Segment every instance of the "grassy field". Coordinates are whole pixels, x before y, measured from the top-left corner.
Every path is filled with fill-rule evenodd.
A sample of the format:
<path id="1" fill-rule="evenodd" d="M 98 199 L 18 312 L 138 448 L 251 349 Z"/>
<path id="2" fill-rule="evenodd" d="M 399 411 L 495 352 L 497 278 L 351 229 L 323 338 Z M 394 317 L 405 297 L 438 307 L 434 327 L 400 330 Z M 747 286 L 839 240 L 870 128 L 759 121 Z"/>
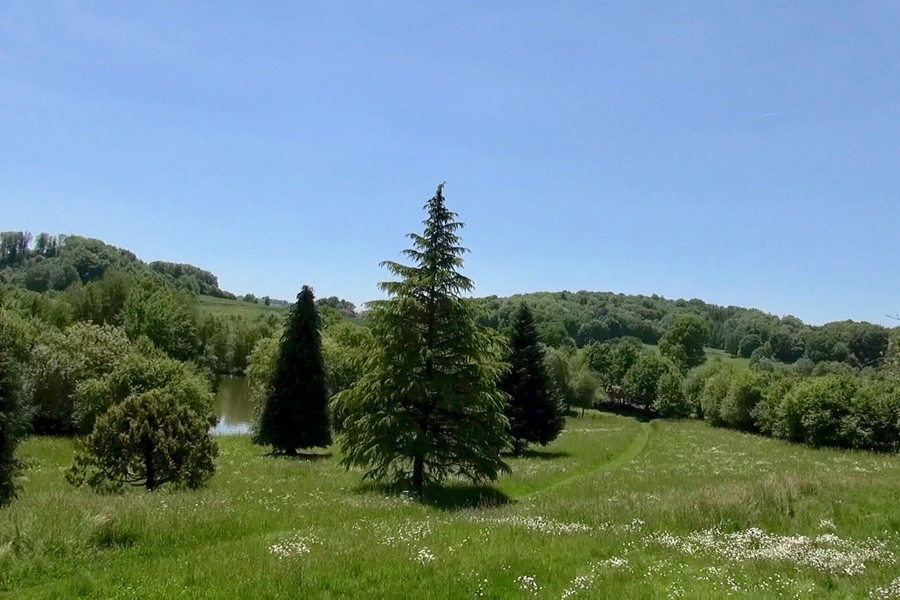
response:
<path id="1" fill-rule="evenodd" d="M 742 366 L 749 366 L 751 359 L 739 357 L 734 357 L 724 350 L 706 347 L 704 349 L 708 362 L 719 362 L 730 363 Z M 643 347 L 654 350 L 658 352 L 660 348 L 656 345 L 643 343 Z"/>
<path id="2" fill-rule="evenodd" d="M 241 301 L 202 295 L 199 297 L 201 311 L 214 314 L 229 315 L 233 315 L 240 314 L 252 316 L 273 314 L 276 315 L 284 315 L 287 311 L 287 307 L 275 306 L 265 306 L 260 299 L 260 304 L 255 304 Z"/>
<path id="3" fill-rule="evenodd" d="M 68 487 L 62 476 L 73 454 L 70 440 L 33 438 L 21 450 L 28 464 L 19 501 L 0 511 L 0 594 L 12 598 L 343 598 L 529 598 L 750 598 L 781 597 L 891 598 L 900 596 L 900 505 L 900 457 L 807 448 L 685 421 L 642 421 L 593 412 L 583 419 L 571 419 L 559 441 L 527 457 L 511 461 L 514 472 L 489 489 L 454 487 L 425 504 L 362 486 L 359 472 L 345 472 L 332 456 L 314 460 L 268 458 L 245 437 L 221 438 L 217 473 L 207 488 L 197 492 L 131 492 L 121 496 L 101 496 Z"/>

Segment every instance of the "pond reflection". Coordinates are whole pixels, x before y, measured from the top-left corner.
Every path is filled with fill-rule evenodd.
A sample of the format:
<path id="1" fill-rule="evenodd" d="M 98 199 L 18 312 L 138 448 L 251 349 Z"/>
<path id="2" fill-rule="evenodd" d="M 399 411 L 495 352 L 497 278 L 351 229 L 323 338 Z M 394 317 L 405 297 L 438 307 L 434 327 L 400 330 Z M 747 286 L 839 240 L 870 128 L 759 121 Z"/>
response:
<path id="1" fill-rule="evenodd" d="M 250 432 L 252 426 L 253 414 L 252 406 L 249 400 L 249 389 L 246 377 L 227 377 L 220 381 L 214 404 L 214 411 L 219 420 L 211 432 L 215 435 L 227 435 L 246 434 Z"/>

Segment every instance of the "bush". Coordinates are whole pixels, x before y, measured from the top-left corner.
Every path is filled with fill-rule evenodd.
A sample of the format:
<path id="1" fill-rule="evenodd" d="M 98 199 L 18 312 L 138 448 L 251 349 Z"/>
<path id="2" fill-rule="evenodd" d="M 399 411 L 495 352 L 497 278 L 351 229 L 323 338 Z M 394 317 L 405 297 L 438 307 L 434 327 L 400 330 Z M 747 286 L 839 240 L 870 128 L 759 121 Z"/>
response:
<path id="1" fill-rule="evenodd" d="M 789 393 L 798 380 L 797 378 L 786 374 L 773 373 L 767 377 L 762 398 L 752 411 L 755 427 L 763 434 L 776 437 L 783 437 L 777 434 L 780 426 L 779 419 L 779 408 L 783 400 Z"/>
<path id="2" fill-rule="evenodd" d="M 843 420 L 850 415 L 858 387 L 857 381 L 853 377 L 834 375 L 809 379 L 799 382 L 784 399 L 778 410 L 778 432 L 780 436 L 796 441 L 803 441 L 815 445 L 847 446 L 849 441 L 842 424 Z"/>
<path id="3" fill-rule="evenodd" d="M 270 388 L 279 350 L 279 336 L 271 336 L 262 339 L 256 344 L 250 355 L 246 372 L 247 376 L 249 392 L 249 399 L 254 409 L 254 422 L 258 421 L 259 416 L 270 392 Z"/>
<path id="4" fill-rule="evenodd" d="M 900 391 L 893 385 L 883 381 L 867 380 L 860 385 L 853 399 L 849 414 L 844 416 L 841 426 L 841 432 L 846 445 L 854 448 L 893 452 L 900 450 Z"/>
<path id="5" fill-rule="evenodd" d="M 162 388 L 175 395 L 198 415 L 206 419 L 209 425 L 215 422 L 212 412 L 213 397 L 208 380 L 189 365 L 167 357 L 158 351 L 148 354 L 132 351 L 120 360 L 113 371 L 101 377 L 81 382 L 75 390 L 73 421 L 77 430 L 83 434 L 91 431 L 98 417 L 111 407 L 132 396 Z"/>
<path id="6" fill-rule="evenodd" d="M 658 385 L 662 376 L 677 367 L 669 360 L 652 351 L 645 351 L 627 373 L 624 379 L 624 394 L 628 401 L 640 408 L 647 409 L 651 408 L 656 398 Z"/>
<path id="7" fill-rule="evenodd" d="M 755 428 L 753 413 L 756 407 L 763 399 L 765 384 L 763 377 L 748 370 L 740 370 L 732 374 L 727 391 L 719 406 L 719 417 L 724 425 L 732 428 L 749 431 Z"/>
<path id="8" fill-rule="evenodd" d="M 30 375 L 35 412 L 34 421 L 35 430 L 40 433 L 69 433 L 73 430 L 74 398 L 78 383 L 94 377 L 98 377 L 114 369 L 121 357 L 128 352 L 129 342 L 123 330 L 110 326 L 100 326 L 87 323 L 78 323 L 61 332 L 53 330 L 45 332 L 32 352 L 30 359 Z"/>
<path id="9" fill-rule="evenodd" d="M 658 382 L 656 398 L 653 403 L 653 409 L 663 417 L 670 418 L 683 418 L 691 416 L 691 406 L 684 391 L 684 378 L 678 370 L 670 370 L 662 375 Z"/>
<path id="10" fill-rule="evenodd" d="M 701 394 L 707 382 L 723 370 L 731 369 L 732 368 L 720 360 L 713 360 L 698 368 L 692 369 L 684 379 L 683 388 L 686 401 L 697 418 L 703 419 L 704 415 L 703 409 L 701 403 Z"/>
<path id="11" fill-rule="evenodd" d="M 717 426 L 726 425 L 721 415 L 721 406 L 730 388 L 730 381 L 735 371 L 728 369 L 723 369 L 716 372 L 706 380 L 702 389 L 699 395 L 699 402 L 704 419 Z"/>
<path id="12" fill-rule="evenodd" d="M 77 486 L 86 484 L 96 491 L 118 491 L 125 485 L 142 486 L 151 491 L 166 483 L 193 489 L 202 485 L 215 472 L 213 460 L 219 451 L 209 431 L 209 422 L 205 415 L 195 412 L 187 399 L 169 390 L 154 390 L 130 398 L 112 407 L 98 419 L 93 431 L 77 449 L 74 464 L 67 475 L 68 481 Z"/>

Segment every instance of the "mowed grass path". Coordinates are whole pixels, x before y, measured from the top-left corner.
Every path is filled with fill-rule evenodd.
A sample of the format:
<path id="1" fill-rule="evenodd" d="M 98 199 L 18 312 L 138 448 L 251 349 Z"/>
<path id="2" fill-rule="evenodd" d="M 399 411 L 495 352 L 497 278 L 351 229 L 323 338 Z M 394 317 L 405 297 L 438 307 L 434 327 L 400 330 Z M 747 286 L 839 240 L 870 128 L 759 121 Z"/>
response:
<path id="1" fill-rule="evenodd" d="M 558 442 L 511 462 L 514 472 L 489 489 L 456 486 L 425 504 L 362 486 L 360 472 L 345 472 L 333 457 L 311 460 L 268 458 L 245 437 L 221 438 L 217 475 L 199 492 L 131 491 L 121 496 L 99 496 L 69 487 L 62 479 L 73 450 L 69 440 L 32 438 L 21 449 L 28 464 L 20 500 L 0 512 L 0 593 L 12 598 L 94 597 L 99 598 L 546 598 L 789 597 L 888 598 L 900 567 L 900 457 L 812 449 L 714 428 L 695 421 L 641 423 L 629 418 L 593 412 L 571 420 Z"/>

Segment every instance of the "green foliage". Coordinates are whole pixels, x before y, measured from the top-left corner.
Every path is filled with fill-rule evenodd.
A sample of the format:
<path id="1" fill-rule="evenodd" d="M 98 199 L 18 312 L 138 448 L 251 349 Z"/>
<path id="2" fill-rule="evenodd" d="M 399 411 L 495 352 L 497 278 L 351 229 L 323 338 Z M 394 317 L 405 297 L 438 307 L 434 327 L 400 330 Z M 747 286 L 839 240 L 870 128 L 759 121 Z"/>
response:
<path id="1" fill-rule="evenodd" d="M 135 339 L 144 336 L 172 357 L 181 360 L 189 360 L 197 356 L 200 344 L 198 333 L 198 307 L 196 297 L 160 282 L 144 279 L 129 294 L 123 309 L 123 324 L 130 339 Z"/>
<path id="2" fill-rule="evenodd" d="M 216 422 L 212 414 L 212 395 L 208 380 L 188 364 L 170 358 L 152 348 L 145 348 L 140 351 L 136 349 L 124 354 L 109 372 L 97 377 L 80 382 L 75 389 L 73 419 L 77 431 L 83 434 L 92 431 L 98 418 L 110 408 L 133 396 L 159 389 L 176 396 L 196 414 L 206 419 L 208 427 Z"/>
<path id="3" fill-rule="evenodd" d="M 205 415 L 194 411 L 189 400 L 170 390 L 157 389 L 133 396 L 112 407 L 98 419 L 94 428 L 77 450 L 74 464 L 66 478 L 75 486 L 86 484 L 97 491 L 118 491 L 125 485 L 142 486 L 151 491 L 166 483 L 192 489 L 200 487 L 214 472 L 214 461 L 219 449 L 209 433 L 209 422 Z"/>
<path id="4" fill-rule="evenodd" d="M 99 377 L 113 370 L 121 359 L 129 352 L 130 344 L 123 330 L 110 326 L 100 326 L 87 323 L 77 323 L 63 331 L 50 330 L 44 331 L 31 352 L 29 377 L 35 411 L 34 418 L 34 429 L 40 433 L 69 433 L 73 430 L 74 399 L 77 386 L 88 379 Z"/>
<path id="5" fill-rule="evenodd" d="M 510 341 L 509 370 L 502 379 L 501 388 L 511 397 L 506 410 L 514 451 L 517 455 L 531 443 L 545 445 L 557 438 L 564 426 L 564 418 L 560 401 L 554 394 L 546 369 L 544 352 L 539 341 L 533 315 L 527 305 L 523 302 L 518 312 Z"/>
<path id="6" fill-rule="evenodd" d="M 197 361 L 212 372 L 219 374 L 236 375 L 243 374 L 248 367 L 249 357 L 253 349 L 260 340 L 270 336 L 281 329 L 281 320 L 274 315 L 224 314 L 207 313 L 202 315 L 199 321 L 198 334 L 202 352 Z"/>
<path id="7" fill-rule="evenodd" d="M 228 297 L 233 296 L 219 289 L 217 277 L 212 273 L 189 264 L 155 261 L 148 265 L 149 269 L 166 277 L 179 288 L 197 294 L 201 294 L 216 297 Z"/>
<path id="8" fill-rule="evenodd" d="M 299 449 L 328 446 L 331 442 L 331 431 L 328 412 L 328 395 L 319 319 L 312 290 L 305 285 L 297 297 L 297 301 L 291 308 L 282 338 L 268 395 L 260 416 L 254 440 L 258 444 L 272 446 L 276 452 L 293 454 Z"/>
<path id="9" fill-rule="evenodd" d="M 343 320 L 325 329 L 323 335 L 323 354 L 325 362 L 328 394 L 332 396 L 351 387 L 360 380 L 364 373 L 366 359 L 373 342 L 373 337 L 371 332 L 368 328 Z"/>
<path id="10" fill-rule="evenodd" d="M 842 423 L 845 417 L 851 415 L 855 397 L 859 389 L 859 383 L 852 377 L 833 375 L 822 377 L 816 377 L 799 382 L 784 399 L 778 411 L 778 416 L 781 423 L 776 429 L 782 436 L 795 441 L 802 441 L 815 445 L 848 445 Z"/>
<path id="11" fill-rule="evenodd" d="M 44 259 L 39 258 L 29 262 L 24 272 L 24 284 L 26 289 L 40 293 L 52 290 L 64 290 L 80 282 L 79 274 L 73 265 L 66 263 L 58 258 Z"/>
<path id="12" fill-rule="evenodd" d="M 694 314 L 687 313 L 675 317 L 674 322 L 669 326 L 659 342 L 660 353 L 671 360 L 684 372 L 702 364 L 706 361 L 704 346 L 708 334 L 706 324 L 702 318 Z"/>
<path id="13" fill-rule="evenodd" d="M 133 288 L 139 284 L 139 279 L 135 276 L 119 270 L 115 269 L 106 272 L 102 277 L 87 284 L 71 287 L 66 291 L 66 297 L 73 309 L 73 315 L 76 320 L 89 321 L 98 324 L 109 324 L 118 326 L 122 325 L 124 307 Z"/>
<path id="14" fill-rule="evenodd" d="M 504 412 L 507 396 L 496 387 L 506 366 L 502 359 L 502 346 L 494 334 L 476 323 L 479 313 L 474 302 L 460 296 L 473 288 L 472 282 L 458 271 L 464 265 L 457 231 L 463 226 L 445 206 L 441 186 L 426 206 L 425 234 L 410 234 L 414 247 L 403 253 L 414 263 L 414 267 L 391 262 L 381 263 L 400 279 L 380 285 L 391 298 L 373 304 L 367 319 L 371 323 L 374 343 L 363 378 L 352 388 L 336 396 L 335 414 L 343 415 L 342 431 L 343 465 L 367 468 L 366 477 L 410 485 L 419 494 L 453 474 L 475 481 L 492 480 L 508 468 L 499 455 L 508 442 Z"/>
<path id="15" fill-rule="evenodd" d="M 276 363 L 278 358 L 280 345 L 280 337 L 271 336 L 258 341 L 250 355 L 246 375 L 248 380 L 249 400 L 253 406 L 254 414 L 254 421 L 257 422 L 268 397 L 271 392 L 271 386 Z"/>
<path id="16" fill-rule="evenodd" d="M 754 416 L 756 407 L 763 400 L 766 384 L 763 376 L 746 369 L 742 369 L 732 372 L 727 392 L 719 405 L 719 417 L 722 423 L 729 427 L 741 430 L 751 431 L 755 429 L 756 425 Z"/>
<path id="17" fill-rule="evenodd" d="M 726 425 L 721 413 L 721 406 L 727 395 L 730 388 L 731 379 L 736 370 L 725 368 L 714 371 L 708 378 L 706 378 L 698 398 L 702 416 L 707 420 L 714 425 Z"/>
<path id="18" fill-rule="evenodd" d="M 664 375 L 677 367 L 669 360 L 652 351 L 644 351 L 625 376 L 623 384 L 623 396 L 632 405 L 645 410 L 650 409 L 655 401 L 660 380 Z"/>
<path id="19" fill-rule="evenodd" d="M 585 348 L 585 358 L 590 368 L 598 375 L 601 386 L 605 389 L 611 400 L 616 400 L 617 393 L 625 385 L 625 376 L 645 351 L 639 339 L 625 337 L 600 344 L 592 344 Z"/>
<path id="20" fill-rule="evenodd" d="M 684 390 L 684 376 L 676 369 L 669 369 L 660 376 L 657 386 L 656 395 L 651 408 L 663 418 L 685 418 L 691 416 L 692 409 Z"/>
<path id="21" fill-rule="evenodd" d="M 27 405 L 26 390 L 23 386 L 22 363 L 27 354 L 21 334 L 25 327 L 4 309 L 0 307 L 0 507 L 12 500 L 16 494 L 14 479 L 20 468 L 20 462 L 16 457 L 16 449 L 27 430 L 29 417 Z"/>

